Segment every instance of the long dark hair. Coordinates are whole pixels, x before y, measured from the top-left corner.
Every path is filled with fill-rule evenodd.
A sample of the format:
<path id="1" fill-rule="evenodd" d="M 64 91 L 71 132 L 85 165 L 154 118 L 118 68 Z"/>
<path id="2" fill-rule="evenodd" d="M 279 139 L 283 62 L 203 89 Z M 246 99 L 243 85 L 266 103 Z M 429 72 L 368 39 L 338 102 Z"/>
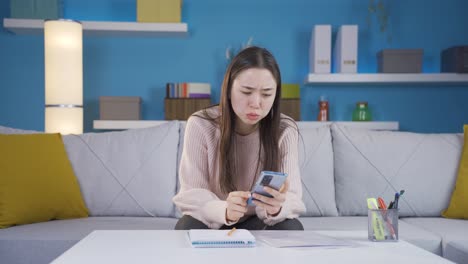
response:
<path id="1" fill-rule="evenodd" d="M 219 126 L 221 133 L 219 145 L 219 165 L 220 187 L 223 192 L 227 193 L 236 190 L 233 179 L 236 175 L 234 146 L 235 134 L 236 115 L 232 107 L 230 96 L 234 79 L 243 71 L 252 68 L 260 68 L 269 70 L 275 79 L 277 86 L 275 100 L 269 113 L 259 123 L 259 133 L 260 147 L 258 151 L 258 155 L 257 172 L 260 162 L 264 162 L 262 170 L 278 171 L 282 160 L 280 153 L 278 144 L 280 132 L 280 115 L 281 77 L 278 65 L 274 57 L 267 49 L 255 46 L 243 49 L 235 56 L 230 63 L 226 71 L 222 85 L 219 107 L 221 115 L 217 117 L 210 117 L 206 110 L 202 117 L 216 122 Z M 261 159 L 263 152 L 263 161 Z"/>

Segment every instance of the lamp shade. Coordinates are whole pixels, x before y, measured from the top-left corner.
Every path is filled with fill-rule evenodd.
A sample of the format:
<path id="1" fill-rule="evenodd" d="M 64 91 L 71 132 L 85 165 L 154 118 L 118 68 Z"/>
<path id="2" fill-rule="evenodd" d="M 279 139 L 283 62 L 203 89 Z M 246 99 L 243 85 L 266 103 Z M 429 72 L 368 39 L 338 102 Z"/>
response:
<path id="1" fill-rule="evenodd" d="M 82 52 L 82 24 L 76 21 L 66 20 L 46 20 L 44 24 L 45 69 L 45 132 L 52 133 L 58 132 L 64 134 L 79 134 L 83 132 L 83 75 Z"/>

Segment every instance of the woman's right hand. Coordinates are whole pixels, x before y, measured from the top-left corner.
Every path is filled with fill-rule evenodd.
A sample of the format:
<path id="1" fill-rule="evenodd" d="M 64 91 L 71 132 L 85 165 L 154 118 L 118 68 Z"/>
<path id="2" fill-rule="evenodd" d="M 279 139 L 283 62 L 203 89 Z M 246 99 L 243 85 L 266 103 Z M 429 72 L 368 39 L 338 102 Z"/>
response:
<path id="1" fill-rule="evenodd" d="M 236 191 L 232 192 L 230 192 L 226 200 L 227 204 L 226 213 L 226 218 L 227 222 L 237 222 L 247 211 L 247 201 L 250 196 L 251 196 L 250 192 Z"/>

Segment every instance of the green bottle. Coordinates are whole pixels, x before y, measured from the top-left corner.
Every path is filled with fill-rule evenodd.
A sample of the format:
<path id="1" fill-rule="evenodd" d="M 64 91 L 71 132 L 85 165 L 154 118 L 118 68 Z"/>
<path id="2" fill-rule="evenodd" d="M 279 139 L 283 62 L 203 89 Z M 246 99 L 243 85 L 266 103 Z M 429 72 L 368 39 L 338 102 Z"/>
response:
<path id="1" fill-rule="evenodd" d="M 370 111 L 368 107 L 368 103 L 366 102 L 357 102 L 355 110 L 353 111 L 352 120 L 353 121 L 370 121 L 372 120 L 372 116 Z"/>

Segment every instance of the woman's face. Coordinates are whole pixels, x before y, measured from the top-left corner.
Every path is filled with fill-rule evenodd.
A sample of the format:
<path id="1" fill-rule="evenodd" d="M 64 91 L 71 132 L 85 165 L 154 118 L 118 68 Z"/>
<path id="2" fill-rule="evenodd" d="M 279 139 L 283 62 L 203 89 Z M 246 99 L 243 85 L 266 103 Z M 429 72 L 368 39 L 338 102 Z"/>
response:
<path id="1" fill-rule="evenodd" d="M 255 130 L 260 120 L 267 116 L 274 102 L 276 94 L 277 84 L 272 74 L 269 70 L 261 68 L 250 68 L 239 73 L 239 74 L 233 82 L 230 96 L 231 98 L 231 104 L 236 116 L 236 132 L 243 135 L 249 134 Z"/>

